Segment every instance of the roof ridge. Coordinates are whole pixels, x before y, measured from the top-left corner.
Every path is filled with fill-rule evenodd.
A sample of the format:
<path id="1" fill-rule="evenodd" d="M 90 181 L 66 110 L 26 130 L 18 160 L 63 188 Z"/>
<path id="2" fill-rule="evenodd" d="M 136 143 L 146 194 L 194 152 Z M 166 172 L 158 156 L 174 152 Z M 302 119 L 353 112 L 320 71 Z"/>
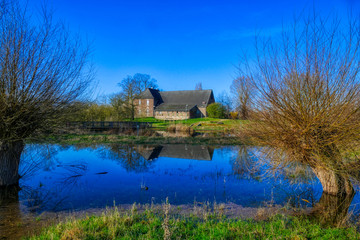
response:
<path id="1" fill-rule="evenodd" d="M 163 91 L 159 91 L 162 92 L 177 92 L 192 91 L 212 91 L 212 89 L 204 89 L 202 90 L 177 90 Z"/>

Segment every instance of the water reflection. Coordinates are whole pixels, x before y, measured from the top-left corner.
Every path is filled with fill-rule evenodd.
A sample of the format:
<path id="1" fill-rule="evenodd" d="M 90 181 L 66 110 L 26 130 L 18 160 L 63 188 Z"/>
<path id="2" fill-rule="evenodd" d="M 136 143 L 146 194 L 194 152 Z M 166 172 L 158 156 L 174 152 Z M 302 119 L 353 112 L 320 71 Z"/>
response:
<path id="1" fill-rule="evenodd" d="M 104 150 L 102 154 L 103 159 L 111 159 L 121 164 L 121 166 L 129 172 L 134 172 L 139 173 L 144 172 L 148 172 L 153 162 L 151 157 L 148 159 L 143 157 L 136 149 L 134 146 L 128 145 L 111 144 L 107 147 Z M 149 148 L 153 148 L 149 146 L 146 147 L 144 147 L 145 149 Z"/>
<path id="2" fill-rule="evenodd" d="M 260 176 L 259 175 L 260 169 L 258 164 L 256 164 L 256 160 L 254 156 L 254 155 L 251 154 L 251 148 L 248 146 L 244 145 L 240 145 L 237 149 L 237 153 L 234 157 L 230 159 L 230 161 L 234 175 L 235 175 L 240 178 L 251 178 L 255 179 Z"/>
<path id="3" fill-rule="evenodd" d="M 147 145 L 138 145 L 134 147 L 135 151 L 139 153 L 144 159 L 149 160 L 153 160 L 160 157 L 164 157 L 184 159 L 201 160 L 206 160 L 211 161 L 213 156 L 214 148 L 212 147 L 201 145 L 174 144 L 166 144 L 164 145 L 149 146 Z"/>
<path id="4" fill-rule="evenodd" d="M 22 218 L 23 214 L 20 208 L 19 197 L 18 193 L 19 191 L 19 186 L 11 186 L 13 187 L 0 188 L 0 238 L 6 238 L 9 234 L 13 235 L 16 230 L 15 226 L 22 222 Z M 10 231 L 9 233 L 9 229 L 11 229 Z"/>
<path id="5" fill-rule="evenodd" d="M 346 222 L 349 217 L 348 212 L 355 195 L 353 184 L 358 184 L 359 174 L 359 167 L 347 168 L 343 166 L 335 169 L 331 166 L 326 166 L 327 162 L 315 165 L 306 164 L 301 161 L 288 161 L 284 160 L 282 155 L 272 155 L 271 151 L 261 149 L 254 154 L 250 151 L 248 146 L 241 146 L 236 157 L 232 161 L 234 173 L 242 177 L 257 179 L 263 179 L 267 178 L 274 179 L 281 179 L 276 184 L 277 189 L 283 189 L 286 193 L 284 197 L 288 199 L 288 203 L 292 206 L 297 208 L 309 205 L 313 208 L 309 214 L 323 224 L 340 226 Z M 311 188 L 307 185 L 315 180 L 319 180 L 323 189 L 320 199 L 318 201 Z M 289 184 L 297 187 L 289 189 L 285 186 Z"/>
<path id="6" fill-rule="evenodd" d="M 319 201 L 315 206 L 311 213 L 311 215 L 317 219 L 321 223 L 326 225 L 337 226 L 341 226 L 346 223 L 349 217 L 348 213 L 351 204 L 356 193 L 339 195 L 334 195 L 323 192 L 323 193 Z"/>
<path id="7" fill-rule="evenodd" d="M 28 213 L 37 214 L 46 211 L 79 210 L 113 205 L 114 200 L 117 204 L 148 203 L 161 203 L 168 197 L 171 204 L 193 204 L 199 202 L 235 203 L 242 206 L 255 208 L 266 206 L 270 204 L 300 208 L 311 208 L 311 215 L 323 223 L 338 225 L 345 221 L 352 202 L 358 203 L 359 199 L 354 194 L 340 195 L 330 195 L 322 191 L 320 182 L 309 166 L 301 163 L 294 163 L 281 166 L 269 158 L 259 158 L 259 148 L 246 146 L 226 147 L 215 147 L 196 145 L 173 144 L 157 145 L 127 145 L 112 144 L 92 146 L 57 146 L 31 145 L 27 146 L 21 167 L 23 177 L 20 182 L 20 187 L 0 190 L 0 232 L 12 222 L 21 222 Z M 346 177 L 356 179 L 355 173 Z"/>

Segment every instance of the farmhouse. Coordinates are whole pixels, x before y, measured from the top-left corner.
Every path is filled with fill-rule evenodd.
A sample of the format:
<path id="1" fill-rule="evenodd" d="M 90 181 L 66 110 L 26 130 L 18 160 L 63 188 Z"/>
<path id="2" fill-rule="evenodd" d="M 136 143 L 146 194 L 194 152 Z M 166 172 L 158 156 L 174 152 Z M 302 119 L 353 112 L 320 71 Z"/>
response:
<path id="1" fill-rule="evenodd" d="M 212 90 L 196 90 L 174 91 L 160 91 L 156 89 L 148 88 L 140 94 L 135 100 L 136 109 L 135 113 L 136 117 L 154 117 L 158 119 L 171 120 L 180 120 L 184 119 L 205 117 L 207 116 L 206 107 L 210 104 L 215 102 L 214 96 Z"/>

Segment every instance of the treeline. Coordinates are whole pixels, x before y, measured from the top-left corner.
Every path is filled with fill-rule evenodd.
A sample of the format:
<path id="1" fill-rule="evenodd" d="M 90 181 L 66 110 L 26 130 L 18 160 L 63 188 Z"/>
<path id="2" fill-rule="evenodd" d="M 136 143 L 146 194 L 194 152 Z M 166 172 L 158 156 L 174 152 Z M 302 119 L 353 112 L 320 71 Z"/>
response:
<path id="1" fill-rule="evenodd" d="M 119 115 L 115 110 L 113 106 L 109 104 L 101 104 L 94 102 L 90 102 L 84 103 L 78 102 L 80 103 L 76 103 L 73 107 L 73 114 L 69 115 L 68 121 L 118 121 L 122 120 Z"/>
<path id="2" fill-rule="evenodd" d="M 140 93 L 148 88 L 158 88 L 157 80 L 146 74 L 138 73 L 132 76 L 128 76 L 121 81 L 118 85 L 121 89 L 119 93 L 107 96 L 100 101 L 86 102 L 77 102 L 72 105 L 69 109 L 71 112 L 67 120 L 70 121 L 121 121 L 130 119 L 133 120 L 135 115 L 135 107 L 134 100 Z"/>
<path id="3" fill-rule="evenodd" d="M 118 85 L 121 89 L 119 93 L 107 96 L 100 101 L 76 102 L 70 108 L 71 113 L 69 117 L 68 121 L 116 121 L 133 120 L 135 117 L 136 106 L 134 100 L 140 93 L 148 88 L 158 88 L 157 81 L 147 74 L 138 73 L 132 76 L 128 76 L 121 81 Z M 216 96 L 216 103 L 210 104 L 207 109 L 208 117 L 219 118 L 242 119 L 247 119 L 251 118 L 252 106 L 251 98 L 252 96 L 252 90 L 247 79 L 243 77 L 239 77 L 234 80 L 230 88 L 231 95 L 224 91 Z M 202 90 L 202 85 L 200 82 L 195 87 L 196 90 Z"/>

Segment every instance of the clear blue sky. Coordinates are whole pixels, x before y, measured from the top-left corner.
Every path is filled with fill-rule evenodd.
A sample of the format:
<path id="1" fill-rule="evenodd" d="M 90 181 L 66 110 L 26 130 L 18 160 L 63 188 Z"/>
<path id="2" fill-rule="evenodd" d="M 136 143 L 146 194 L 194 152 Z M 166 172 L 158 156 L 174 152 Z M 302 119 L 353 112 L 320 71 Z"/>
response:
<path id="1" fill-rule="evenodd" d="M 111 94 L 120 90 L 117 85 L 124 77 L 138 73 L 147 73 L 157 80 L 160 88 L 164 90 L 185 90 L 194 89 L 196 83 L 201 81 L 204 89 L 213 89 L 216 95 L 224 90 L 229 91 L 229 87 L 236 74 L 236 66 L 240 60 L 239 55 L 244 51 L 252 51 L 255 30 L 260 30 L 268 35 L 278 34 L 281 30 L 282 23 L 291 22 L 294 14 L 306 9 L 310 9 L 314 5 L 322 14 L 337 13 L 341 16 L 351 8 L 358 14 L 359 5 L 356 0 L 342 0 L 296 1 L 284 0 L 280 1 L 256 0 L 250 1 L 208 0 L 103 0 L 48 0 L 49 4 L 55 9 L 55 17 L 63 20 L 68 24 L 72 31 L 78 32 L 92 42 L 93 54 L 93 61 L 97 69 L 98 93 L 103 94 Z M 42 0 L 29 0 L 30 6 L 39 9 Z"/>

